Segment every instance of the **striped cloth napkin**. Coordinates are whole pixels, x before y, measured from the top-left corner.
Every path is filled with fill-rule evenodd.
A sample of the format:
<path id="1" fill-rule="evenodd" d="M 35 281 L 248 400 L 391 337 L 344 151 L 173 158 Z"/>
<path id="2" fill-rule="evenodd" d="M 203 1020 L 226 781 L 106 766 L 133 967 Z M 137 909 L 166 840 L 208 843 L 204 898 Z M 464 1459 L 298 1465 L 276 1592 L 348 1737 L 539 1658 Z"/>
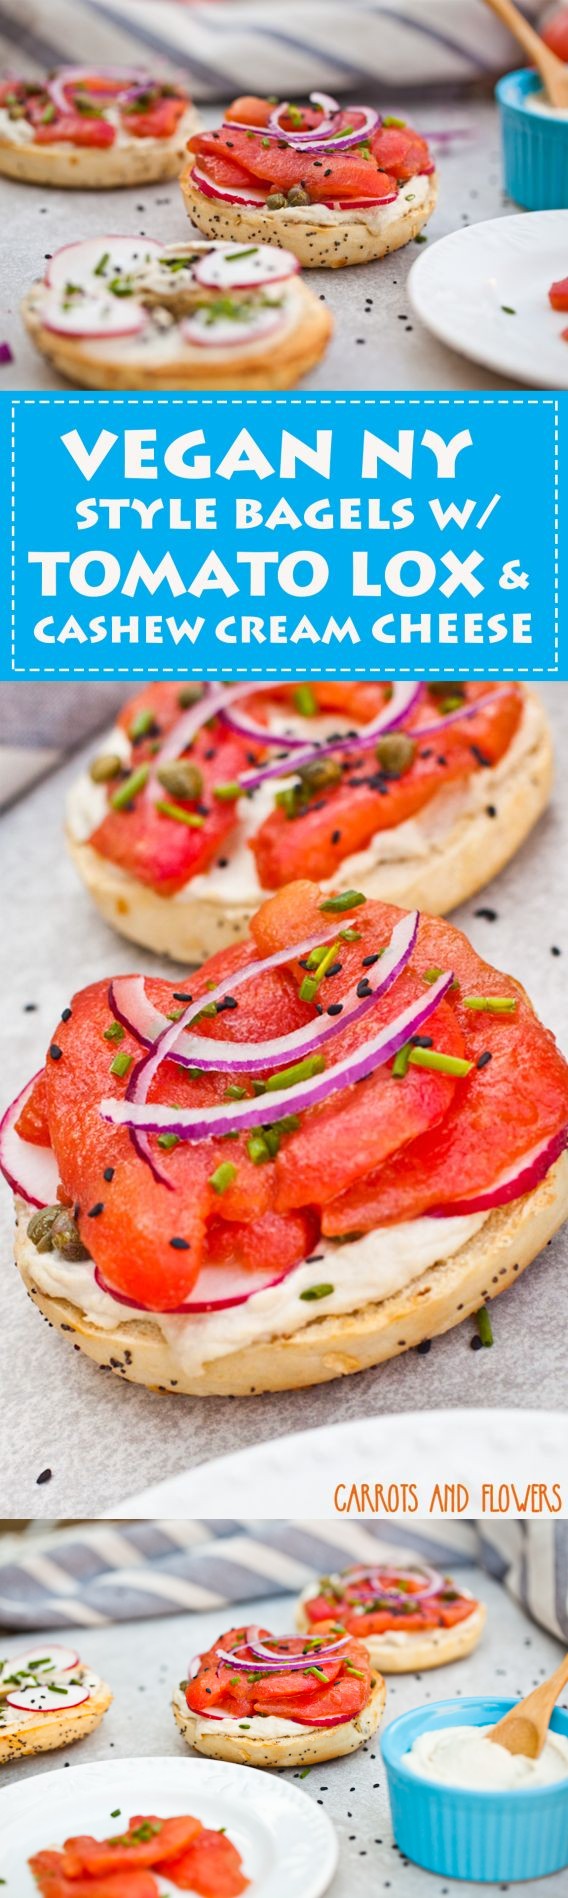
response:
<path id="1" fill-rule="evenodd" d="M 502 71 L 516 57 L 512 40 L 480 0 L 348 0 L 275 0 L 0 0 L 0 63 L 30 72 L 64 62 L 114 64 L 140 62 L 185 70 L 195 99 L 227 98 L 250 91 L 301 95 L 316 87 L 343 91 L 364 79 L 366 88 L 401 89 L 467 82 Z M 524 0 L 524 9 L 533 19 L 543 12 L 544 0 Z"/>
<path id="2" fill-rule="evenodd" d="M 116 711 L 124 699 L 126 691 L 124 685 L 91 681 L 86 689 L 82 682 L 43 682 L 12 681 L 0 684 L 0 810 L 16 800 L 98 730 L 112 725 Z"/>
<path id="3" fill-rule="evenodd" d="M 112 1622 L 237 1607 L 240 1602 L 299 1592 L 317 1576 L 356 1563 L 421 1558 L 444 1570 L 454 1571 L 473 1561 L 506 1585 L 529 1614 L 555 1636 L 568 1641 L 568 1523 L 507 1522 L 490 1528 L 474 1523 L 423 1524 L 411 1528 L 394 1524 L 387 1533 L 371 1523 L 225 1521 L 129 1521 L 82 1524 L 23 1537 L 12 1535 L 0 1540 L 0 1627 L 10 1631 L 55 1628 L 68 1625 L 98 1627 Z"/>

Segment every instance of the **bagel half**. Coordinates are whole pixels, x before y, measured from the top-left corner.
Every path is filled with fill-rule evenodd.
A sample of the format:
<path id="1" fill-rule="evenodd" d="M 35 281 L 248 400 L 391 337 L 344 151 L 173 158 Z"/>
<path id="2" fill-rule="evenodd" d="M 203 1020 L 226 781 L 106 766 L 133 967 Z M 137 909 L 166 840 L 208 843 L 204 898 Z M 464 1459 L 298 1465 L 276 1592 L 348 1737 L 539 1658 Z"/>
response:
<path id="1" fill-rule="evenodd" d="M 396 1673 L 420 1672 L 463 1659 L 475 1649 L 482 1635 L 486 1620 L 486 1609 L 484 1604 L 478 1602 L 468 1618 L 452 1627 L 411 1633 L 397 1632 L 396 1642 L 377 1634 L 365 1638 L 363 1631 L 353 1638 L 363 1641 L 367 1649 L 373 1666 L 385 1674 Z M 296 1614 L 296 1625 L 300 1632 L 312 1632 L 314 1625 L 306 1614 L 305 1604 L 316 1591 L 313 1585 L 301 1595 Z M 360 1626 L 364 1629 L 363 1617 Z"/>
<path id="2" fill-rule="evenodd" d="M 438 192 L 436 172 L 426 178 L 424 195 L 417 201 L 412 189 L 415 179 L 400 187 L 397 204 L 371 211 L 333 211 L 323 219 L 316 205 L 300 212 L 289 209 L 273 210 L 231 203 L 205 195 L 191 174 L 195 163 L 193 158 L 181 173 L 180 184 L 187 212 L 193 224 L 207 237 L 250 243 L 267 243 L 291 250 L 305 268 L 339 268 L 372 262 L 404 246 L 419 235 L 435 210 Z"/>
<path id="3" fill-rule="evenodd" d="M 199 1373 L 186 1373 L 152 1317 L 128 1318 L 111 1329 L 99 1326 L 69 1300 L 43 1292 L 38 1281 L 43 1259 L 27 1236 L 29 1208 L 19 1201 L 16 1241 L 16 1263 L 30 1297 L 50 1325 L 64 1334 L 94 1362 L 125 1379 L 164 1393 L 196 1395 L 249 1395 L 314 1385 L 378 1365 L 447 1331 L 510 1287 L 549 1242 L 568 1217 L 568 1155 L 564 1152 L 538 1187 L 520 1199 L 491 1213 L 477 1233 L 451 1258 L 427 1271 L 400 1292 L 349 1315 L 315 1319 L 294 1334 L 256 1342 L 205 1364 Z"/>
<path id="4" fill-rule="evenodd" d="M 291 1730 L 289 1737 L 282 1736 L 265 1738 L 255 1734 L 222 1732 L 215 1722 L 211 1720 L 210 1731 L 203 1732 L 204 1720 L 189 1709 L 182 1690 L 177 1688 L 172 1700 L 172 1709 L 177 1726 L 188 1745 L 198 1753 L 248 1766 L 286 1768 L 312 1765 L 353 1753 L 368 1741 L 377 1730 L 384 1712 L 386 1697 L 386 1686 L 381 1674 L 372 1675 L 372 1685 L 370 1699 L 357 1717 L 334 1728 Z"/>
<path id="5" fill-rule="evenodd" d="M 205 349 L 180 340 L 177 353 L 152 363 L 144 359 L 144 350 L 120 347 L 120 339 L 73 338 L 47 328 L 41 317 L 41 285 L 34 285 L 23 299 L 22 310 L 25 325 L 34 344 L 60 374 L 75 386 L 101 389 L 196 390 L 264 390 L 293 388 L 324 355 L 333 327 L 331 314 L 305 285 L 298 281 L 295 290 L 295 316 L 275 339 L 270 333 L 264 341 L 251 342 L 247 347 Z"/>
<path id="6" fill-rule="evenodd" d="M 48 145 L 12 140 L 3 133 L 0 137 L 0 173 L 20 182 L 49 187 L 100 190 L 162 182 L 178 177 L 184 160 L 188 140 L 198 128 L 199 118 L 193 107 L 188 107 L 171 138 L 132 138 L 103 149 L 75 146 L 65 140 Z"/>
<path id="7" fill-rule="evenodd" d="M 536 695 L 527 693 L 532 729 L 530 747 L 507 767 L 502 760 L 498 784 L 488 791 L 488 804 L 461 812 L 431 845 L 428 854 L 377 864 L 363 872 L 347 859 L 334 876 L 334 889 L 355 885 L 367 896 L 440 915 L 450 912 L 496 875 L 516 853 L 550 801 L 553 772 L 553 751 L 545 712 Z M 216 895 L 192 895 L 192 882 L 174 899 L 162 896 L 101 856 L 86 842 L 79 841 L 68 823 L 67 845 L 79 874 L 104 920 L 133 942 L 183 964 L 198 962 L 246 934 L 260 897 L 233 903 Z"/>
<path id="8" fill-rule="evenodd" d="M 114 1695 L 102 1679 L 87 1701 L 65 1712 L 57 1710 L 41 1713 L 34 1717 L 22 1716 L 22 1726 L 11 1725 L 6 1729 L 0 1728 L 0 1766 L 14 1760 L 72 1745 L 96 1730 L 111 1704 Z"/>

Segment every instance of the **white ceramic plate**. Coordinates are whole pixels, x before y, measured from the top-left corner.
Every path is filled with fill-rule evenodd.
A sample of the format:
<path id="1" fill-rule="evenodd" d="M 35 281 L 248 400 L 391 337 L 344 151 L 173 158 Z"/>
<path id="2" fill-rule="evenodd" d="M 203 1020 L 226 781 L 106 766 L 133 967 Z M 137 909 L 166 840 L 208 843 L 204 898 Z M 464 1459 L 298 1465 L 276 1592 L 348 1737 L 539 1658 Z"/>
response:
<path id="1" fill-rule="evenodd" d="M 423 251 L 411 270 L 408 287 L 413 309 L 426 326 L 447 345 L 498 373 L 528 385 L 558 389 L 568 388 L 568 342 L 562 340 L 562 330 L 568 326 L 568 315 L 553 311 L 547 298 L 551 282 L 566 277 L 568 265 L 568 209 L 520 214 L 481 223 L 456 231 Z"/>
<path id="2" fill-rule="evenodd" d="M 133 1812 L 157 1812 L 166 1818 L 188 1811 L 212 1829 L 224 1827 L 242 1855 L 244 1869 L 251 1882 L 248 1898 L 322 1898 L 336 1870 L 338 1850 L 335 1832 L 324 1811 L 299 1788 L 274 1776 L 229 1763 L 165 1758 L 116 1760 L 39 1775 L 0 1791 L 0 1876 L 5 1882 L 5 1898 L 38 1898 L 37 1887 L 26 1861 L 37 1850 L 59 1847 L 66 1836 L 88 1832 L 100 1837 L 113 1834 L 120 1820 L 125 1825 Z M 160 1880 L 162 1898 L 180 1898 L 171 1884 Z"/>

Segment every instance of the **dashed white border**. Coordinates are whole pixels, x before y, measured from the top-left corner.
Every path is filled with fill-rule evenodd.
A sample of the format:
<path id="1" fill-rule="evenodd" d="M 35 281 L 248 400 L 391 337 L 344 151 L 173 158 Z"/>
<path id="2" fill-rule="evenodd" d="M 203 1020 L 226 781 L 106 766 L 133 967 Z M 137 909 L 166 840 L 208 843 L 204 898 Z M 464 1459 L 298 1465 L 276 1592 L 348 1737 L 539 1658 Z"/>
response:
<path id="1" fill-rule="evenodd" d="M 98 392 L 90 396 L 18 395 L 11 399 L 10 461 L 11 515 L 10 530 L 11 674 L 27 678 L 38 677 L 157 678 L 196 676 L 217 678 L 223 666 L 187 665 L 182 668 L 170 666 L 46 666 L 28 667 L 16 665 L 16 414 L 18 407 L 127 406 L 216 408 L 220 407 L 315 408 L 447 407 L 552 407 L 554 411 L 553 445 L 554 659 L 548 666 L 518 666 L 503 667 L 430 664 L 420 666 L 421 677 L 427 677 L 541 678 L 559 676 L 560 654 L 559 518 L 560 512 L 559 397 L 524 394 L 493 396 L 465 394 L 351 396 L 334 394 L 309 396 L 185 395 L 105 395 Z M 312 676 L 339 678 L 370 678 L 370 666 L 324 665 L 319 657 Z M 235 677 L 282 678 L 281 667 L 259 664 L 230 666 Z M 416 666 L 396 664 L 396 676 L 401 678 L 415 676 Z M 301 665 L 287 664 L 288 674 L 306 676 L 306 661 Z"/>

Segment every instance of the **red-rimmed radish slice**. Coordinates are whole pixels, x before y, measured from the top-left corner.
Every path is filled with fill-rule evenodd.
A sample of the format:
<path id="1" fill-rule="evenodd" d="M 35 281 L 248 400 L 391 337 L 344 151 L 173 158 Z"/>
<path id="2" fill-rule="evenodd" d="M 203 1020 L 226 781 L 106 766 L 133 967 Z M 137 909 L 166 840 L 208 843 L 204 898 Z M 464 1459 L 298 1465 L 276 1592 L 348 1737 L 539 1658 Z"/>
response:
<path id="1" fill-rule="evenodd" d="M 174 1047 L 170 1057 L 183 1066 L 200 1066 L 204 1071 L 239 1072 L 258 1072 L 300 1059 L 360 1018 L 387 991 L 406 965 L 415 946 L 420 915 L 415 911 L 403 917 L 394 929 L 389 943 L 375 968 L 367 976 L 369 991 L 363 997 L 358 994 L 359 979 L 341 996 L 341 1015 L 316 1017 L 299 1028 L 264 1043 L 209 1040 L 202 1036 L 185 1036 Z M 167 1032 L 167 1018 L 154 1009 L 146 997 L 143 978 L 125 976 L 114 979 L 109 988 L 110 1006 L 117 1019 L 148 1046 L 153 1045 L 158 1034 Z"/>
<path id="2" fill-rule="evenodd" d="M 435 1218 L 465 1216 L 479 1212 L 490 1211 L 513 1201 L 534 1190 L 542 1181 L 568 1144 L 568 1126 L 556 1134 L 540 1143 L 504 1174 L 492 1188 L 462 1199 L 454 1199 L 441 1206 L 430 1209 L 429 1216 Z"/>
<path id="3" fill-rule="evenodd" d="M 208 252 L 199 260 L 194 269 L 195 279 L 203 286 L 210 289 L 249 289 L 272 282 L 284 281 L 297 273 L 300 267 L 298 259 L 287 251 L 262 244 L 237 244 L 229 247 L 221 246 Z"/>
<path id="4" fill-rule="evenodd" d="M 231 1309 L 246 1303 L 252 1297 L 261 1292 L 269 1290 L 283 1282 L 297 1267 L 299 1261 L 277 1276 L 269 1276 L 266 1271 L 253 1271 L 238 1267 L 223 1266 L 203 1267 L 196 1280 L 191 1298 L 178 1307 L 163 1314 L 169 1318 L 179 1316 L 204 1314 Z M 99 1289 L 118 1303 L 136 1311 L 144 1312 L 150 1309 L 139 1304 L 110 1286 L 96 1266 L 95 1279 Z M 151 1310 L 159 1317 L 160 1311 L 154 1305 Z"/>
<path id="5" fill-rule="evenodd" d="M 76 338 L 87 337 L 99 340 L 141 333 L 148 323 L 147 313 L 134 296 L 122 299 L 103 292 L 96 296 L 83 291 L 67 300 L 64 291 L 52 290 L 47 293 L 41 309 L 41 319 L 44 327 L 51 332 Z"/>
<path id="6" fill-rule="evenodd" d="M 109 234 L 99 237 L 82 240 L 61 247 L 49 261 L 45 281 L 53 288 L 63 288 L 69 282 L 97 289 L 108 279 L 119 274 L 127 275 L 142 268 L 164 249 L 157 240 L 118 234 Z"/>
<path id="7" fill-rule="evenodd" d="M 59 1182 L 59 1169 L 52 1149 L 25 1141 L 17 1131 L 16 1124 L 40 1076 L 36 1075 L 22 1090 L 6 1111 L 0 1124 L 0 1168 L 14 1194 L 22 1198 L 31 1206 L 38 1208 L 55 1204 Z"/>
<path id="8" fill-rule="evenodd" d="M 286 317 L 278 307 L 259 309 L 247 317 L 217 317 L 213 321 L 205 305 L 183 320 L 180 327 L 184 341 L 195 346 L 238 350 L 268 336 L 281 327 Z"/>
<path id="9" fill-rule="evenodd" d="M 58 1644 L 42 1643 L 23 1651 L 12 1657 L 5 1665 L 10 1675 L 15 1675 L 25 1670 L 38 1671 L 42 1677 L 54 1673 L 63 1673 L 74 1670 L 80 1663 L 80 1657 L 76 1651 Z"/>
<path id="10" fill-rule="evenodd" d="M 52 1688 L 47 1683 L 36 1686 L 15 1690 L 6 1697 L 6 1704 L 16 1710 L 28 1713 L 35 1712 L 39 1713 L 64 1712 L 70 1708 L 79 1706 L 89 1699 L 91 1690 L 84 1685 L 71 1685 Z"/>
<path id="11" fill-rule="evenodd" d="M 191 174 L 191 180 L 205 196 L 227 202 L 246 205 L 266 207 L 266 192 L 252 187 L 241 190 L 221 186 L 210 179 L 200 166 L 194 165 Z"/>
<path id="12" fill-rule="evenodd" d="M 208 1139 L 224 1132 L 272 1124 L 290 1110 L 301 1112 L 328 1099 L 330 1095 L 353 1084 L 387 1063 L 423 1025 L 446 995 L 454 979 L 451 971 L 438 978 L 431 988 L 428 997 L 418 998 L 381 1031 L 334 1065 L 295 1085 L 264 1093 L 261 1097 L 217 1106 L 182 1109 L 155 1102 L 149 1103 L 147 1097 L 150 1083 L 165 1054 L 169 1036 L 162 1036 L 156 1050 L 147 1055 L 134 1073 L 126 1099 L 105 1098 L 99 1106 L 104 1120 L 114 1125 L 125 1125 L 147 1133 L 174 1132 L 181 1141 Z"/>

